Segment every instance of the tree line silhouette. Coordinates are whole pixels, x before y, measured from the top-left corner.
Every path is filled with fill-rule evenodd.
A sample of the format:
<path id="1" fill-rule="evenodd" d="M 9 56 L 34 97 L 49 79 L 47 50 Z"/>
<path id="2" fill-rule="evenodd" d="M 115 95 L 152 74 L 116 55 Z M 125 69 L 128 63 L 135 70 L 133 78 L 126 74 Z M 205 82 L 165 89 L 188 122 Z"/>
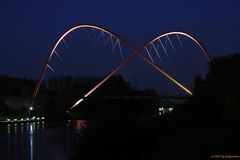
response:
<path id="1" fill-rule="evenodd" d="M 59 117 L 64 117 L 69 107 L 80 98 L 96 85 L 104 77 L 83 77 L 63 76 L 55 77 L 45 80 L 41 85 L 38 95 L 35 100 L 35 106 L 34 110 L 39 113 L 44 114 L 52 115 L 56 115 Z M 30 100 L 32 92 L 36 84 L 36 80 L 28 79 L 13 78 L 6 76 L 0 76 L 0 84 L 4 84 L 0 86 L 0 107 L 2 112 L 11 112 L 8 107 L 4 101 L 5 97 L 29 97 L 29 101 Z M 133 87 L 130 82 L 125 81 L 123 77 L 119 75 L 114 75 L 112 78 L 93 94 L 94 97 L 113 96 L 142 96 L 157 97 L 157 93 L 154 89 L 139 90 Z M 91 106 L 96 105 L 101 105 L 98 103 L 102 103 L 107 99 L 100 101 L 92 100 Z"/>
<path id="2" fill-rule="evenodd" d="M 209 66 L 209 70 L 206 77 L 196 76 L 195 80 L 195 84 L 193 90 L 193 95 L 186 103 L 182 104 L 176 108 L 174 113 L 172 116 L 180 122 L 191 125 L 195 125 L 196 123 L 205 124 L 220 124 L 220 121 L 225 121 L 227 118 L 230 124 L 232 122 L 240 116 L 240 75 L 240 54 L 238 53 L 229 55 L 215 58 L 210 62 Z"/>
<path id="3" fill-rule="evenodd" d="M 174 116 L 184 119 L 198 120 L 202 121 L 207 120 L 216 120 L 222 117 L 232 116 L 236 116 L 240 115 L 240 64 L 240 54 L 236 53 L 231 55 L 214 58 L 210 64 L 208 74 L 204 77 L 196 76 L 195 81 L 195 85 L 193 89 L 193 96 L 183 104 L 175 108 Z M 66 113 L 67 108 L 75 102 L 100 81 L 104 77 L 81 77 L 64 76 L 58 77 L 51 78 L 43 82 L 37 98 L 42 101 L 37 102 L 37 110 L 42 113 L 55 114 L 62 115 Z M 13 96 L 18 97 L 30 97 L 35 86 L 37 80 L 14 78 L 6 76 L 0 76 L 0 111 L 5 112 L 9 109 L 4 100 L 5 97 Z M 97 91 L 92 95 L 96 97 L 106 95 L 113 96 L 143 96 L 156 97 L 158 96 L 156 91 L 152 89 L 142 91 L 132 87 L 131 83 L 127 82 L 119 75 L 115 75 Z M 110 105 L 116 105 L 118 103 L 126 105 L 130 101 L 122 102 L 115 103 L 110 103 Z M 99 101 L 93 100 L 92 105 L 99 105 Z M 145 99 L 135 104 L 139 105 L 143 103 L 147 100 Z M 149 99 L 149 100 L 157 102 L 157 99 Z M 137 101 L 131 101 L 132 104 Z"/>

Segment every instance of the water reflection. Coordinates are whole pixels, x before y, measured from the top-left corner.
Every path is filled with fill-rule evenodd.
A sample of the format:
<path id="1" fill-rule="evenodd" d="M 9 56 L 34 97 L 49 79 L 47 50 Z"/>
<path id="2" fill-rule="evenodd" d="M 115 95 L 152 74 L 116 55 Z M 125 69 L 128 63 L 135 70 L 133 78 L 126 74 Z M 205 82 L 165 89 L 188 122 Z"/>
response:
<path id="1" fill-rule="evenodd" d="M 32 122 L 29 126 L 30 128 L 30 132 L 28 133 L 30 133 L 29 137 L 30 143 L 30 160 L 33 160 L 33 134 L 35 130 L 35 127 L 33 131 L 33 127 Z"/>
<path id="2" fill-rule="evenodd" d="M 9 124 L 6 126 L 2 126 L 0 136 L 1 134 L 1 142 L 0 146 L 2 159 L 11 160 L 17 160 L 21 159 L 28 160 L 26 159 L 33 160 L 44 159 L 45 150 L 44 147 L 44 123 L 22 123 L 20 124 Z M 7 128 L 6 129 L 4 133 L 3 128 Z M 6 151 L 7 148 L 7 153 L 2 151 Z"/>
<path id="3" fill-rule="evenodd" d="M 137 121 L 129 119 L 117 119 L 109 121 L 109 119 L 99 119 L 97 120 L 88 121 L 84 121 L 78 120 L 72 124 L 76 132 L 72 132 L 73 134 L 71 140 L 71 151 L 69 154 L 69 159 L 73 160 L 77 160 L 79 159 L 83 160 L 88 159 L 126 159 L 126 157 L 135 159 L 141 155 L 152 150 L 152 147 L 154 143 L 154 136 L 152 136 L 152 132 L 150 130 L 146 130 L 145 124 L 142 123 L 142 121 Z"/>
<path id="4" fill-rule="evenodd" d="M 190 128 L 185 129 L 177 129 L 164 125 L 164 123 L 150 119 L 116 119 L 112 118 L 99 119 L 83 121 L 81 120 L 67 122 L 51 123 L 29 123 L 5 125 L 0 126 L 0 160 L 77 160 L 118 159 L 148 159 L 180 159 L 184 157 L 189 157 L 189 153 L 193 153 L 198 156 L 204 153 L 209 153 L 203 147 L 210 146 L 206 149 L 211 151 L 211 153 L 220 153 L 219 151 L 237 150 L 239 142 L 239 132 L 236 128 L 232 128 L 233 131 L 218 128 L 209 132 L 205 130 L 190 130 Z M 235 141 L 234 146 L 228 142 L 233 143 Z M 205 141 L 206 138 L 212 141 Z M 221 140 L 222 145 L 221 145 L 219 140 Z M 227 137 L 228 139 L 224 142 Z"/>
<path id="5" fill-rule="evenodd" d="M 84 120 L 77 120 L 75 124 L 75 129 L 79 132 L 84 129 L 86 128 L 86 121 Z"/>
<path id="6" fill-rule="evenodd" d="M 120 119 L 116 120 L 112 119 L 98 119 L 96 120 L 80 120 L 56 123 L 31 123 L 13 124 L 4 126 L 0 126 L 0 159 L 7 160 L 58 160 L 97 159 L 101 158 L 108 159 L 124 159 L 125 156 L 133 156 L 133 158 L 140 153 L 151 150 L 153 139 L 154 136 L 151 136 L 152 131 L 146 129 L 146 124 L 138 120 L 137 123 L 132 120 Z M 119 155 L 116 157 L 108 157 L 112 155 Z"/>

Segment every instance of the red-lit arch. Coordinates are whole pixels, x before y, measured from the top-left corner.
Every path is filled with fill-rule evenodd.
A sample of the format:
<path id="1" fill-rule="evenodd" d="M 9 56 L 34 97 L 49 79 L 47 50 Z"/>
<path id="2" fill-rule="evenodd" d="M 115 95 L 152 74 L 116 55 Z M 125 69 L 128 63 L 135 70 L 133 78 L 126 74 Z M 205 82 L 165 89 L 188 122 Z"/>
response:
<path id="1" fill-rule="evenodd" d="M 35 99 L 47 69 L 47 67 L 58 46 L 65 37 L 72 32 L 79 29 L 86 28 L 91 28 L 99 30 L 110 35 L 118 40 L 129 48 L 133 50 L 133 54 L 131 55 L 124 61 L 119 65 L 106 77 L 101 81 L 92 89 L 87 93 L 84 96 L 84 98 L 88 97 L 91 94 L 98 88 L 103 84 L 119 70 L 123 67 L 128 63 L 137 55 L 148 63 L 166 77 L 186 92 L 191 95 L 191 91 L 184 86 L 166 72 L 161 68 L 157 65 L 153 63 L 147 58 L 143 55 L 141 53 L 147 45 L 151 44 L 152 43 L 156 40 L 169 35 L 176 34 L 182 35 L 187 37 L 194 41 L 203 51 L 205 55 L 208 59 L 208 61 L 210 61 L 210 57 L 207 51 L 199 41 L 192 36 L 186 33 L 182 32 L 169 32 L 156 37 L 148 42 L 139 50 L 138 50 L 131 45 L 126 41 L 120 37 L 116 34 L 104 28 L 100 27 L 96 25 L 86 24 L 82 24 L 84 25 L 78 25 L 66 31 L 57 41 L 54 45 L 42 67 L 42 69 L 40 73 L 39 78 L 35 87 L 32 97 L 32 99 Z M 79 99 L 70 109 L 71 109 L 77 106 L 83 99 Z"/>
<path id="2" fill-rule="evenodd" d="M 115 69 L 106 77 L 93 88 L 86 94 L 85 94 L 83 98 L 79 99 L 70 109 L 70 110 L 74 108 L 84 100 L 84 98 L 86 98 L 91 94 L 98 88 L 103 84 L 112 76 L 119 70 L 129 62 L 130 62 L 132 58 L 133 58 L 137 55 L 145 61 L 171 81 L 179 87 L 184 91 L 190 95 L 192 95 L 192 93 L 189 89 L 179 82 L 169 74 L 160 67 L 151 61 L 143 55 L 142 54 L 141 52 L 150 44 L 159 39 L 170 35 L 177 34 L 182 35 L 192 40 L 203 52 L 209 63 L 211 60 L 211 58 L 208 52 L 204 46 L 195 38 L 189 34 L 184 32 L 180 32 L 174 31 L 176 32 L 168 32 L 160 35 L 152 39 L 143 45 L 143 47 L 139 50 L 136 49 L 127 42 L 125 40 L 126 45 L 130 48 L 134 50 L 133 54 L 130 56 L 122 63 Z"/>
<path id="3" fill-rule="evenodd" d="M 97 29 L 106 33 L 107 33 L 112 36 L 118 39 L 120 39 L 119 36 L 118 36 L 110 31 L 101 27 L 94 25 L 88 24 L 84 24 L 82 25 L 78 25 L 66 31 L 57 41 L 54 45 L 49 54 L 44 64 L 43 64 L 41 72 L 36 86 L 32 95 L 33 100 L 36 96 L 38 92 L 40 86 L 42 82 L 44 76 L 47 69 L 47 66 L 55 52 L 58 46 L 65 37 L 72 32 L 79 29 L 86 28 L 92 28 Z"/>
<path id="4" fill-rule="evenodd" d="M 168 32 L 160 35 L 154 38 L 146 43 L 145 44 L 141 49 L 140 51 L 143 51 L 145 47 L 146 47 L 159 39 L 167 36 L 174 35 L 181 35 L 186 37 L 192 40 L 203 52 L 205 57 L 206 57 L 209 63 L 211 60 L 211 58 L 208 52 L 204 46 L 202 45 L 200 41 L 199 41 L 193 36 L 187 33 L 178 31 L 174 31 L 172 32 Z"/>

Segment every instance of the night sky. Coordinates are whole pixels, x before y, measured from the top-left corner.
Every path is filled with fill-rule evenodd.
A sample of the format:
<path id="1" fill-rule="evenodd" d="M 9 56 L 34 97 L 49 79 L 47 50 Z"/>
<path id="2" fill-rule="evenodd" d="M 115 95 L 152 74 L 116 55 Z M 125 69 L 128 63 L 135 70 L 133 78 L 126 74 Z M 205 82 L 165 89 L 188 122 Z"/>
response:
<path id="1" fill-rule="evenodd" d="M 240 16 L 240 0 L 209 0 L 193 1 L 181 0 L 156 1 L 150 0 L 146 1 L 124 0 L 119 1 L 111 0 L 91 1 L 93 0 L 43 0 L 39 1 L 25 0 L 20 1 L 16 0 L 8 0 L 6 1 L 1 1 L 0 7 L 1 29 L 0 49 L 1 53 L 0 60 L 0 74 L 3 74 L 18 77 L 28 77 L 35 78 L 39 73 L 40 67 L 58 37 L 65 31 L 75 25 L 88 23 L 99 25 L 116 33 L 137 47 L 139 47 L 147 41 L 159 34 L 169 31 L 178 30 L 185 31 L 192 34 L 202 42 L 208 50 L 212 56 L 219 56 L 240 51 L 239 39 L 240 35 L 239 29 L 240 25 L 239 14 Z"/>

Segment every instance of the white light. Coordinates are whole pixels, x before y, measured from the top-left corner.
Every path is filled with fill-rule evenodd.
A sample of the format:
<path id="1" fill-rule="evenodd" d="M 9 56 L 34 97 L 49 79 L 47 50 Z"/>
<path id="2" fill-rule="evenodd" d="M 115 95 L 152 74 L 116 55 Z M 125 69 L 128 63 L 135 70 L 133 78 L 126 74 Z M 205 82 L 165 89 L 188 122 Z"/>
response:
<path id="1" fill-rule="evenodd" d="M 17 121 L 17 119 L 14 119 L 14 121 Z"/>
<path id="2" fill-rule="evenodd" d="M 163 108 L 159 108 L 159 111 L 163 111 L 165 109 Z"/>
<path id="3" fill-rule="evenodd" d="M 83 98 L 81 99 L 74 104 L 74 107 L 81 103 L 83 100 Z"/>
<path id="4" fill-rule="evenodd" d="M 169 108 L 170 113 L 172 110 L 173 112 L 173 108 Z"/>
<path id="5" fill-rule="evenodd" d="M 35 118 L 36 117 L 32 117 L 33 121 Z"/>
<path id="6" fill-rule="evenodd" d="M 10 121 L 10 119 L 7 119 L 7 121 Z"/>
<path id="7" fill-rule="evenodd" d="M 29 109 L 31 112 L 33 109 L 32 105 Z"/>

